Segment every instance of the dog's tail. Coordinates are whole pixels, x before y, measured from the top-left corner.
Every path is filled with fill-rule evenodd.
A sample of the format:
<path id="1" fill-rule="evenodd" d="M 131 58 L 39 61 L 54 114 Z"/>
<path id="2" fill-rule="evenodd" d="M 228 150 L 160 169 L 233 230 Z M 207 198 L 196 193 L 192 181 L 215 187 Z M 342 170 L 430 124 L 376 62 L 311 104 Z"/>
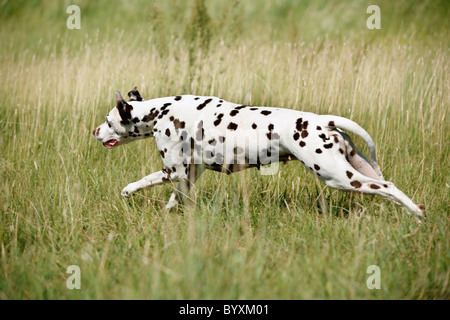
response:
<path id="1" fill-rule="evenodd" d="M 370 162 L 376 173 L 381 177 L 383 177 L 380 168 L 376 159 L 376 151 L 375 144 L 369 133 L 356 123 L 353 121 L 346 118 L 341 117 L 337 116 L 327 115 L 326 118 L 327 123 L 326 126 L 331 129 L 335 128 L 337 127 L 351 132 L 355 134 L 360 136 L 366 143 L 368 145 Z"/>

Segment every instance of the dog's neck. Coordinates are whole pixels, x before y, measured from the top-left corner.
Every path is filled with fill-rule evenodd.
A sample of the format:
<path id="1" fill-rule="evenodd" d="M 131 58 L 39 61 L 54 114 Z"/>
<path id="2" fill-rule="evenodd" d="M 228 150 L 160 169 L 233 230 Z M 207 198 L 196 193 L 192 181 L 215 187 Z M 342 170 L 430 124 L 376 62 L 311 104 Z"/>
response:
<path id="1" fill-rule="evenodd" d="M 171 103 L 153 103 L 150 99 L 145 101 L 134 101 L 130 103 L 133 107 L 133 109 L 131 112 L 131 118 L 129 122 L 132 126 L 128 133 L 132 137 L 138 138 L 140 137 L 145 138 L 151 136 L 153 136 L 153 132 L 157 130 L 154 128 L 158 121 L 162 119 L 169 111 Z"/>

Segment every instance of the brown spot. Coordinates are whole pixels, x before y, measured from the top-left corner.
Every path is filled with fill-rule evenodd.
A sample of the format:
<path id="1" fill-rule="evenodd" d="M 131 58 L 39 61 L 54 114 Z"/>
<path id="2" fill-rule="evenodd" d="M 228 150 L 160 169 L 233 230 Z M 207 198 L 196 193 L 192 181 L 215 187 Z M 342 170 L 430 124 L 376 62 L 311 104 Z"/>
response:
<path id="1" fill-rule="evenodd" d="M 381 188 L 379 186 L 375 184 L 371 184 L 370 187 L 371 189 L 375 189 L 376 190 Z"/>
<path id="2" fill-rule="evenodd" d="M 170 137 L 171 133 L 169 129 L 166 129 L 165 134 L 169 137 Z"/>
<path id="3" fill-rule="evenodd" d="M 346 171 L 346 174 L 349 179 L 351 179 L 353 175 L 353 173 L 349 171 Z"/>
<path id="4" fill-rule="evenodd" d="M 220 124 L 224 115 L 224 113 L 223 115 L 222 113 L 218 115 L 216 121 L 214 121 L 214 125 L 217 126 Z"/>
<path id="5" fill-rule="evenodd" d="M 387 184 L 383 184 L 384 189 L 385 188 L 388 188 L 388 185 Z"/>
<path id="6" fill-rule="evenodd" d="M 238 127 L 238 125 L 232 122 L 230 122 L 227 128 L 230 130 L 236 130 Z"/>
<path id="7" fill-rule="evenodd" d="M 353 187 L 358 188 L 360 188 L 362 185 L 360 182 L 355 180 L 356 181 L 353 181 L 350 183 Z"/>
<path id="8" fill-rule="evenodd" d="M 325 143 L 324 148 L 329 149 L 333 147 L 333 143 L 328 143 L 330 144 L 326 144 Z"/>
<path id="9" fill-rule="evenodd" d="M 209 144 L 214 146 L 215 144 L 216 146 L 216 140 L 214 139 L 208 141 Z"/>
<path id="10" fill-rule="evenodd" d="M 322 130 L 322 129 L 319 125 L 318 127 L 317 125 L 316 130 Z"/>
<path id="11" fill-rule="evenodd" d="M 350 153 L 351 158 L 352 157 L 356 154 L 355 150 L 352 150 Z"/>
<path id="12" fill-rule="evenodd" d="M 211 97 L 210 99 L 205 100 L 203 103 L 197 106 L 197 110 L 201 110 L 202 109 L 208 104 L 212 101 Z"/>
<path id="13" fill-rule="evenodd" d="M 268 127 L 268 130 L 272 131 L 274 129 L 274 125 L 272 124 L 271 123 Z"/>
<path id="14" fill-rule="evenodd" d="M 308 126 L 309 122 L 308 124 L 308 121 L 304 121 L 302 125 L 304 127 L 302 128 L 306 130 Z"/>
<path id="15" fill-rule="evenodd" d="M 272 113 L 270 112 L 272 111 L 265 110 L 260 112 L 262 113 L 261 114 L 265 115 L 266 116 Z"/>
<path id="16" fill-rule="evenodd" d="M 296 129 L 300 131 L 302 130 L 302 124 L 303 120 L 304 119 L 300 118 L 298 120 L 297 118 L 296 125 Z"/>
<path id="17" fill-rule="evenodd" d="M 301 135 L 303 139 L 307 137 L 309 135 L 308 131 L 305 130 L 301 132 Z"/>
<path id="18" fill-rule="evenodd" d="M 323 141 L 324 142 L 328 141 L 329 139 L 329 137 L 328 139 L 324 133 L 323 133 L 319 135 L 319 139 L 320 137 Z"/>
<path id="19" fill-rule="evenodd" d="M 334 121 L 330 121 L 328 125 L 330 127 L 335 127 L 335 125 Z"/>
<path id="20" fill-rule="evenodd" d="M 230 116 L 232 116 L 232 117 L 238 114 L 240 112 L 237 110 L 233 110 L 230 112 Z"/>
<path id="21" fill-rule="evenodd" d="M 319 148 L 315 150 L 316 153 L 321 154 L 322 152 L 323 151 Z"/>
<path id="22" fill-rule="evenodd" d="M 252 126 L 253 129 L 256 129 L 257 127 L 256 123 L 253 123 Z"/>
<path id="23" fill-rule="evenodd" d="M 299 145 L 301 146 L 299 147 L 305 147 L 306 145 L 307 144 L 303 141 L 300 141 Z"/>
<path id="24" fill-rule="evenodd" d="M 174 125 L 175 129 L 180 129 L 181 127 L 181 129 L 185 128 L 185 123 L 184 121 L 180 121 L 177 119 L 174 120 Z"/>
<path id="25" fill-rule="evenodd" d="M 269 140 L 276 139 L 280 139 L 280 137 L 278 133 L 269 132 L 268 134 L 267 132 L 267 136 Z"/>
<path id="26" fill-rule="evenodd" d="M 162 106 L 164 107 L 161 107 L 161 109 L 162 111 L 166 111 L 167 107 L 171 105 L 171 103 L 166 103 Z"/>
<path id="27" fill-rule="evenodd" d="M 294 140 L 297 141 L 299 139 L 300 135 L 297 131 L 293 136 Z"/>
<path id="28" fill-rule="evenodd" d="M 152 109 L 149 114 L 148 114 L 142 118 L 143 123 L 144 122 L 148 122 L 154 120 L 159 113 L 159 111 L 154 111 L 154 109 Z"/>
<path id="29" fill-rule="evenodd" d="M 182 99 L 182 97 L 181 96 L 177 96 L 173 99 L 176 101 L 178 101 Z"/>
<path id="30" fill-rule="evenodd" d="M 164 116 L 171 111 L 168 109 L 167 110 L 163 110 L 162 112 L 158 117 L 158 119 L 162 119 L 163 117 Z"/>
<path id="31" fill-rule="evenodd" d="M 320 166 L 316 164 L 314 164 L 314 167 L 317 171 L 320 170 Z"/>
<path id="32" fill-rule="evenodd" d="M 165 155 L 164 151 L 161 150 L 159 151 L 162 158 L 166 157 L 165 156 Z"/>
<path id="33" fill-rule="evenodd" d="M 334 141 L 335 143 L 339 143 L 339 140 L 337 136 L 336 135 L 332 136 L 334 137 Z"/>
<path id="34" fill-rule="evenodd" d="M 339 147 L 339 152 L 342 154 L 344 154 L 344 150 L 340 148 Z"/>
<path id="35" fill-rule="evenodd" d="M 222 143 L 226 142 L 225 141 L 225 137 L 224 136 L 220 136 L 219 138 L 219 142 Z"/>

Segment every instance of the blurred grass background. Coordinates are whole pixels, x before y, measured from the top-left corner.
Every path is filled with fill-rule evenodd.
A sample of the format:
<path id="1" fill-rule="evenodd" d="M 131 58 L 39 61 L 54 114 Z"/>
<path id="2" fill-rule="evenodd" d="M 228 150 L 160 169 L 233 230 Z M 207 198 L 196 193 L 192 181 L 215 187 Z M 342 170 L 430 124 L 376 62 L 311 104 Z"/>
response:
<path id="1" fill-rule="evenodd" d="M 449 120 L 449 1 L 261 1 L 3 1 L 0 5 L 0 68 L 2 83 L 0 90 L 0 299 L 442 299 L 449 299 Z M 429 220 L 419 228 L 415 221 L 394 205 L 378 197 L 341 193 L 324 187 L 296 161 L 282 166 L 277 176 L 262 176 L 254 169 L 228 176 L 208 171 L 201 178 L 192 194 L 197 203 L 196 209 L 170 213 L 162 211 L 173 185 L 144 190 L 130 199 L 121 199 L 120 192 L 125 185 L 161 168 L 161 161 L 153 140 L 140 141 L 108 152 L 90 134 L 114 105 L 114 91 L 127 92 L 136 85 L 145 99 L 180 94 L 214 95 L 238 103 L 276 106 L 348 117 L 362 125 L 374 137 L 383 174 L 416 202 L 426 204 Z M 368 290 L 366 284 L 368 265 L 380 265 L 382 290 Z M 66 8 L 74 3 L 81 8 L 81 30 L 68 30 Z M 80 265 L 82 290 L 67 290 L 68 265 Z M 381 30 L 367 29 L 367 6 L 374 4 L 381 8 Z M 367 150 L 359 139 L 354 139 L 362 150 Z"/>

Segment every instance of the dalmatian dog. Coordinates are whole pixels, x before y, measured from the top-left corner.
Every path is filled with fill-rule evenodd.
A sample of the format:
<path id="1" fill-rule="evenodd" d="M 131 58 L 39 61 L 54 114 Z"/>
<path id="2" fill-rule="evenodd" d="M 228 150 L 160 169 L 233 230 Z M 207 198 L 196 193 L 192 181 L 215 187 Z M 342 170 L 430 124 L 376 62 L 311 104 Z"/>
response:
<path id="1" fill-rule="evenodd" d="M 126 102 L 119 92 L 115 93 L 116 106 L 107 114 L 105 122 L 92 131 L 96 139 L 109 149 L 137 140 L 154 137 L 164 165 L 163 169 L 128 185 L 123 189 L 121 194 L 126 197 L 143 188 L 155 186 L 167 182 L 177 182 L 176 190 L 172 194 L 166 207 L 169 209 L 179 204 L 187 195 L 189 190 L 205 169 L 213 170 L 225 173 L 232 173 L 248 168 L 292 160 L 298 160 L 310 171 L 327 185 L 340 190 L 380 195 L 399 205 L 404 206 L 409 212 L 425 219 L 425 205 L 417 205 L 391 182 L 385 181 L 376 159 L 374 142 L 369 134 L 355 122 L 342 117 L 330 115 L 320 115 L 288 109 L 268 107 L 255 107 L 232 103 L 216 97 L 208 96 L 183 95 L 145 100 L 141 96 L 135 87 L 128 95 L 130 99 Z M 370 161 L 365 158 L 355 146 L 350 138 L 343 130 L 351 132 L 361 137 L 368 145 Z"/>

